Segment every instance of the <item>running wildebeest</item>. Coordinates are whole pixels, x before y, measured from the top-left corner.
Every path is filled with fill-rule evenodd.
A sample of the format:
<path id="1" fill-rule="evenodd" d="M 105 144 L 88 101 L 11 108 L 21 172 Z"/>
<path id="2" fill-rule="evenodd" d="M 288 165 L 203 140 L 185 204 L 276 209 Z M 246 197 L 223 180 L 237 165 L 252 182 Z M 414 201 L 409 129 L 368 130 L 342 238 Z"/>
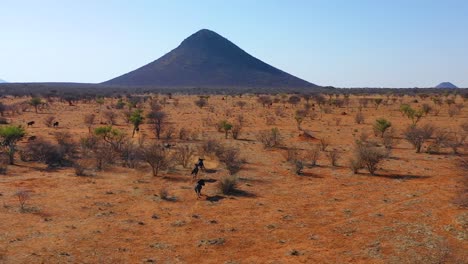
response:
<path id="1" fill-rule="evenodd" d="M 34 125 L 35 123 L 35 121 L 29 121 L 31 122 L 27 122 L 27 125 L 28 127 Z"/>
<path id="2" fill-rule="evenodd" d="M 204 171 L 205 171 L 205 167 L 203 161 L 205 159 L 199 158 L 198 163 L 196 165 L 201 169 Z"/>
<path id="3" fill-rule="evenodd" d="M 205 180 L 201 179 L 202 180 L 197 181 L 197 183 L 194 189 L 197 195 L 197 198 L 200 198 L 201 194 L 201 191 L 203 187 L 205 184 Z"/>
<path id="4" fill-rule="evenodd" d="M 53 127 L 58 127 L 59 126 L 59 122 L 58 121 L 53 123 Z"/>
<path id="5" fill-rule="evenodd" d="M 195 179 L 196 179 L 198 172 L 199 171 L 198 164 L 195 164 L 195 168 L 192 170 L 191 174 L 194 180 Z"/>

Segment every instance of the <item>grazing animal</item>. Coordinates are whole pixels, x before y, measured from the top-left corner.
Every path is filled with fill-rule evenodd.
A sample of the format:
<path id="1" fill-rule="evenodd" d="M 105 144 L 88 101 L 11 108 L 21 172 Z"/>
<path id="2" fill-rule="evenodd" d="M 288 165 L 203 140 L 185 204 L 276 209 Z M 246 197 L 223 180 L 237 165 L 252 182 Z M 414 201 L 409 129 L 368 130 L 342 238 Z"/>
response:
<path id="1" fill-rule="evenodd" d="M 205 168 L 203 161 L 204 159 L 199 158 L 198 163 L 196 165 L 201 169 L 202 169 L 204 172 Z"/>
<path id="2" fill-rule="evenodd" d="M 28 141 L 34 141 L 36 138 L 36 136 L 30 136 L 28 139 Z"/>
<path id="3" fill-rule="evenodd" d="M 31 122 L 27 122 L 27 126 L 30 127 L 28 126 L 33 126 L 35 123 L 35 121 L 29 121 Z"/>
<path id="4" fill-rule="evenodd" d="M 202 180 L 197 181 L 197 183 L 194 189 L 197 195 L 197 198 L 200 198 L 201 194 L 201 191 L 203 187 L 205 184 L 205 180 L 201 179 Z"/>
<path id="5" fill-rule="evenodd" d="M 59 122 L 58 121 L 53 123 L 53 127 L 58 127 L 59 126 Z"/>
<path id="6" fill-rule="evenodd" d="M 347 113 L 346 112 L 342 112 L 341 115 L 347 115 Z"/>
<path id="7" fill-rule="evenodd" d="M 198 164 L 195 164 L 195 168 L 192 170 L 191 174 L 194 180 L 195 178 L 196 180 L 196 178 L 198 174 L 199 168 L 198 169 Z"/>

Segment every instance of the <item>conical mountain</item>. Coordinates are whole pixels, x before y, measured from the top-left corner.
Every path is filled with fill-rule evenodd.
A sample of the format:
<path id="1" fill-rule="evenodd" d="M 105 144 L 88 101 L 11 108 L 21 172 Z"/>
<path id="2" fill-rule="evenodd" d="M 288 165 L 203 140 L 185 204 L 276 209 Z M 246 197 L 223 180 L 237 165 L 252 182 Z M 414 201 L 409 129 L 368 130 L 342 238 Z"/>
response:
<path id="1" fill-rule="evenodd" d="M 434 88 L 449 89 L 459 88 L 450 82 L 443 82 L 441 83 Z"/>
<path id="2" fill-rule="evenodd" d="M 175 49 L 158 59 L 138 69 L 105 82 L 104 84 L 138 86 L 149 85 L 153 86 L 178 87 L 213 87 L 217 86 L 236 87 L 290 87 L 295 88 L 304 87 L 319 87 L 271 66 L 252 56 L 222 36 L 210 30 L 204 29 L 195 33 L 186 39 Z"/>

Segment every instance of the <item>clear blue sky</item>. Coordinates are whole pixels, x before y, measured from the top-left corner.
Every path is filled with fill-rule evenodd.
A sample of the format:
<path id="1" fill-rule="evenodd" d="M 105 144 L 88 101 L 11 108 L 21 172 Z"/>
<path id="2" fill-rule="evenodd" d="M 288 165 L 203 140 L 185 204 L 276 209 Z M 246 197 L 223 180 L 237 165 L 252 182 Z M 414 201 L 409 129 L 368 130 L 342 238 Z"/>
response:
<path id="1" fill-rule="evenodd" d="M 303 1 L 295 0 L 231 1 L 209 0 L 164 1 L 150 0 L 121 1 L 101 0 L 0 0 L 0 78 L 12 82 L 40 82 L 44 81 L 69 82 L 102 82 L 132 70 L 158 58 L 177 46 L 185 38 L 202 28 L 214 30 L 256 57 L 274 66 L 313 83 L 341 87 L 422 87 L 433 86 L 443 81 L 449 81 L 461 87 L 468 87 L 468 0 L 343 0 Z"/>

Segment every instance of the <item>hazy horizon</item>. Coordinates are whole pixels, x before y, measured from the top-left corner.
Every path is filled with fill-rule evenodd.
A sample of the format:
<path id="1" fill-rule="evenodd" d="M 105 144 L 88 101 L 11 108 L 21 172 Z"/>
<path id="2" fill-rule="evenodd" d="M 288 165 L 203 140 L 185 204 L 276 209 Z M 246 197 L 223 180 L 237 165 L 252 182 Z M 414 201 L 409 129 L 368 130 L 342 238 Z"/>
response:
<path id="1" fill-rule="evenodd" d="M 286 1 L 237 1 L 233 3 L 210 1 L 197 2 L 193 1 L 140 1 L 136 2 L 114 1 L 57 1 L 40 1 L 1 2 L 0 31 L 2 35 L 0 46 L 0 78 L 9 82 L 63 82 L 100 83 L 142 66 L 162 56 L 178 46 L 185 38 L 203 28 L 212 30 L 227 38 L 250 54 L 271 65 L 312 83 L 325 86 L 346 87 L 432 87 L 442 82 L 451 82 L 459 87 L 468 87 L 468 37 L 465 33 L 468 26 L 468 1 L 397 1 L 387 2 L 365 1 L 296 1 L 292 4 Z"/>

